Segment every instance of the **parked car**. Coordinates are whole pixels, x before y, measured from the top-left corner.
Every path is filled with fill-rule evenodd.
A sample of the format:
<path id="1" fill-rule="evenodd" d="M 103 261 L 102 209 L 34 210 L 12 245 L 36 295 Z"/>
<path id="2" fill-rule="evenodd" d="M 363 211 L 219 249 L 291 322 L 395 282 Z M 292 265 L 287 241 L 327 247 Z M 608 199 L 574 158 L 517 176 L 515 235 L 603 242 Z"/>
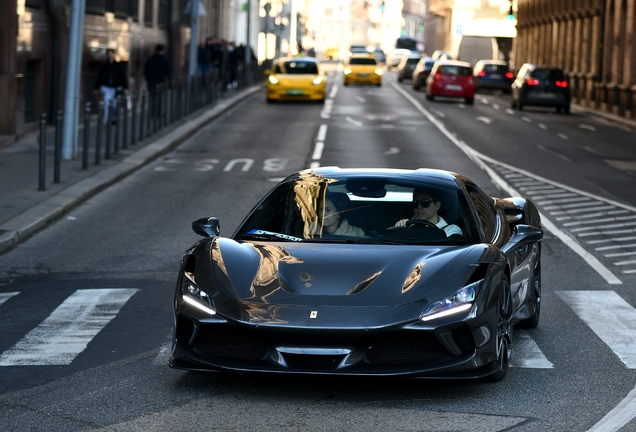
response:
<path id="1" fill-rule="evenodd" d="M 344 85 L 347 86 L 351 84 L 373 84 L 371 85 L 381 86 L 382 82 L 382 68 L 374 54 L 368 54 L 353 54 L 346 59 L 343 66 L 344 81 Z"/>
<path id="2" fill-rule="evenodd" d="M 401 49 L 396 49 L 388 54 L 386 61 L 386 65 L 389 70 L 395 69 L 401 61 L 403 57 L 410 55 L 412 51 L 405 49 L 399 48 Z"/>
<path id="3" fill-rule="evenodd" d="M 468 105 L 474 104 L 475 87 L 471 64 L 467 62 L 448 60 L 437 60 L 434 65 L 426 81 L 426 99 L 433 100 L 438 96 L 446 97 L 463 98 Z"/>
<path id="4" fill-rule="evenodd" d="M 414 90 L 419 90 L 421 87 L 426 86 L 426 80 L 428 77 L 436 60 L 430 57 L 423 57 L 417 64 L 413 72 L 412 77 L 412 86 Z"/>
<path id="5" fill-rule="evenodd" d="M 321 69 L 319 62 L 315 58 L 309 57 L 286 57 L 275 60 L 271 70 L 264 71 L 268 76 L 266 87 L 266 100 L 269 103 L 279 100 L 311 100 L 320 102 L 324 102 L 325 98 L 326 76 Z"/>
<path id="6" fill-rule="evenodd" d="M 555 107 L 557 112 L 563 112 L 567 114 L 570 112 L 571 93 L 568 81 L 563 70 L 557 67 L 543 66 L 537 66 L 533 64 L 527 63 L 522 65 L 514 81 L 511 86 L 511 107 L 521 110 L 526 106 Z"/>
<path id="7" fill-rule="evenodd" d="M 397 67 L 397 74 L 398 82 L 401 82 L 406 79 L 412 79 L 413 72 L 416 66 L 422 57 L 421 55 L 416 53 L 412 53 L 407 56 L 403 57 L 401 61 Z"/>
<path id="8" fill-rule="evenodd" d="M 435 50 L 431 56 L 431 58 L 435 59 L 436 60 L 453 60 L 454 56 L 450 53 L 446 51 L 442 50 Z"/>
<path id="9" fill-rule="evenodd" d="M 239 371 L 350 376 L 420 377 L 501 380 L 507 374 L 514 345 L 513 325 L 534 328 L 540 321 L 541 293 L 541 241 L 543 234 L 539 212 L 531 200 L 522 197 L 492 198 L 461 174 L 432 169 L 405 170 L 325 167 L 294 173 L 273 188 L 252 209 L 231 236 L 221 236 L 220 220 L 209 216 L 192 222 L 192 230 L 203 237 L 183 253 L 173 299 L 174 327 L 170 367 L 198 371 Z M 413 218 L 418 214 L 430 214 L 429 219 Z"/>
<path id="10" fill-rule="evenodd" d="M 476 92 L 482 89 L 488 89 L 501 90 L 508 94 L 511 89 L 511 85 L 514 78 L 514 74 L 509 69 L 508 63 L 502 60 L 478 60 L 473 69 L 473 75 L 475 79 Z"/>
<path id="11" fill-rule="evenodd" d="M 379 63 L 384 64 L 386 63 L 386 55 L 382 49 L 378 47 L 376 47 L 373 53 L 377 59 Z"/>

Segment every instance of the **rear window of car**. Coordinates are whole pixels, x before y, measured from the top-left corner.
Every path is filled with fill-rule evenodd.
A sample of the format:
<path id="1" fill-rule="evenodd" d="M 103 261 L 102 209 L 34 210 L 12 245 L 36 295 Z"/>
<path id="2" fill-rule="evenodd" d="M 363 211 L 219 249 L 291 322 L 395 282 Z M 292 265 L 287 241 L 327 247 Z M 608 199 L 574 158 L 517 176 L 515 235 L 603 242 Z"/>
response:
<path id="1" fill-rule="evenodd" d="M 407 59 L 407 64 L 412 65 L 416 65 L 419 61 L 419 59 L 417 58 L 411 58 Z"/>
<path id="2" fill-rule="evenodd" d="M 489 73 L 504 73 L 508 71 L 508 67 L 506 65 L 498 64 L 488 64 L 484 66 L 484 70 Z"/>
<path id="3" fill-rule="evenodd" d="M 445 65 L 439 67 L 438 72 L 444 75 L 454 75 L 463 76 L 472 75 L 472 72 L 470 68 L 466 67 L 451 65 Z"/>
<path id="4" fill-rule="evenodd" d="M 535 79 L 544 80 L 558 80 L 560 81 L 564 80 L 564 74 L 562 70 L 556 69 L 537 69 L 531 72 L 531 77 Z"/>
<path id="5" fill-rule="evenodd" d="M 280 67 L 274 69 L 274 73 L 295 74 L 318 74 L 318 69 L 317 64 L 313 62 L 301 61 L 287 61 L 280 65 Z"/>
<path id="6" fill-rule="evenodd" d="M 349 62 L 350 65 L 376 65 L 377 63 L 376 59 L 370 58 L 351 58 Z"/>

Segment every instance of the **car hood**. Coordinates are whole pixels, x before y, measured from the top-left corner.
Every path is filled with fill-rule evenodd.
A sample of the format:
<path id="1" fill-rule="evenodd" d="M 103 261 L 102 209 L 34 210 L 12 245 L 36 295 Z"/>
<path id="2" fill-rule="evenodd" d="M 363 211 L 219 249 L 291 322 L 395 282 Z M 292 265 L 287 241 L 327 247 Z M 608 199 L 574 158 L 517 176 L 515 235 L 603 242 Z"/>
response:
<path id="1" fill-rule="evenodd" d="M 279 81 L 279 86 L 311 86 L 313 80 L 319 76 L 315 74 L 299 74 L 293 75 L 283 74 L 279 74 L 275 76 Z"/>
<path id="2" fill-rule="evenodd" d="M 339 244 L 284 242 L 239 242 L 225 238 L 218 238 L 213 242 L 208 243 L 209 261 L 214 279 L 207 282 L 215 284 L 219 293 L 241 302 L 284 305 L 343 306 L 397 306 L 423 299 L 436 289 L 446 280 L 448 287 L 435 293 L 436 298 L 448 289 L 450 294 L 460 288 L 474 269 L 466 263 L 460 265 L 466 256 L 476 246 L 422 246 Z"/>

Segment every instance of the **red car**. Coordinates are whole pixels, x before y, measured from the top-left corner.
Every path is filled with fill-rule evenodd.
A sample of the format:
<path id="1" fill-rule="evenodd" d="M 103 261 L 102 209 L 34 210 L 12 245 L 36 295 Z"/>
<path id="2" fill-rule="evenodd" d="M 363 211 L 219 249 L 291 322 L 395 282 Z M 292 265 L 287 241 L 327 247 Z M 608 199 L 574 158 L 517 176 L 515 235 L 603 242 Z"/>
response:
<path id="1" fill-rule="evenodd" d="M 434 65 L 429 76 L 426 81 L 426 96 L 428 100 L 434 100 L 435 96 L 464 98 L 468 105 L 472 105 L 474 101 L 475 89 L 475 85 L 471 63 L 466 62 L 449 60 L 438 60 Z"/>

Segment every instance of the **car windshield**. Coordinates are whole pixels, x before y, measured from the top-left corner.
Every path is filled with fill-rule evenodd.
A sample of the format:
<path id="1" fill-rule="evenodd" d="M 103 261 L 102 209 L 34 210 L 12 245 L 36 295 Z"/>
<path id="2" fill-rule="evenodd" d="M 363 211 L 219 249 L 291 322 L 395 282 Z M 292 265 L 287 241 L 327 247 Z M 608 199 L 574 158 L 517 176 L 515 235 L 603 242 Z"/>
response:
<path id="1" fill-rule="evenodd" d="M 349 62 L 350 65 L 376 65 L 377 63 L 376 59 L 370 58 L 351 58 Z"/>
<path id="2" fill-rule="evenodd" d="M 275 73 L 292 74 L 318 74 L 318 68 L 316 62 L 306 61 L 299 61 L 294 60 L 290 61 L 287 61 L 279 65 L 279 67 L 274 70 Z"/>
<path id="3" fill-rule="evenodd" d="M 375 244 L 443 244 L 454 245 L 480 242 L 463 190 L 454 184 L 442 186 L 433 182 L 415 183 L 374 177 L 327 178 L 315 175 L 282 183 L 272 190 L 254 209 L 232 237 L 237 240 L 324 242 L 349 242 Z M 433 197 L 438 197 L 440 205 L 437 214 L 440 218 L 437 227 L 416 218 L 413 204 L 414 191 L 425 190 Z M 436 206 L 423 199 L 418 208 L 432 208 Z M 397 221 L 403 221 L 402 226 L 396 226 Z M 455 226 L 456 230 L 444 231 Z"/>
<path id="4" fill-rule="evenodd" d="M 407 60 L 407 64 L 411 65 L 415 65 L 419 62 L 419 58 L 410 58 L 408 59 Z"/>

